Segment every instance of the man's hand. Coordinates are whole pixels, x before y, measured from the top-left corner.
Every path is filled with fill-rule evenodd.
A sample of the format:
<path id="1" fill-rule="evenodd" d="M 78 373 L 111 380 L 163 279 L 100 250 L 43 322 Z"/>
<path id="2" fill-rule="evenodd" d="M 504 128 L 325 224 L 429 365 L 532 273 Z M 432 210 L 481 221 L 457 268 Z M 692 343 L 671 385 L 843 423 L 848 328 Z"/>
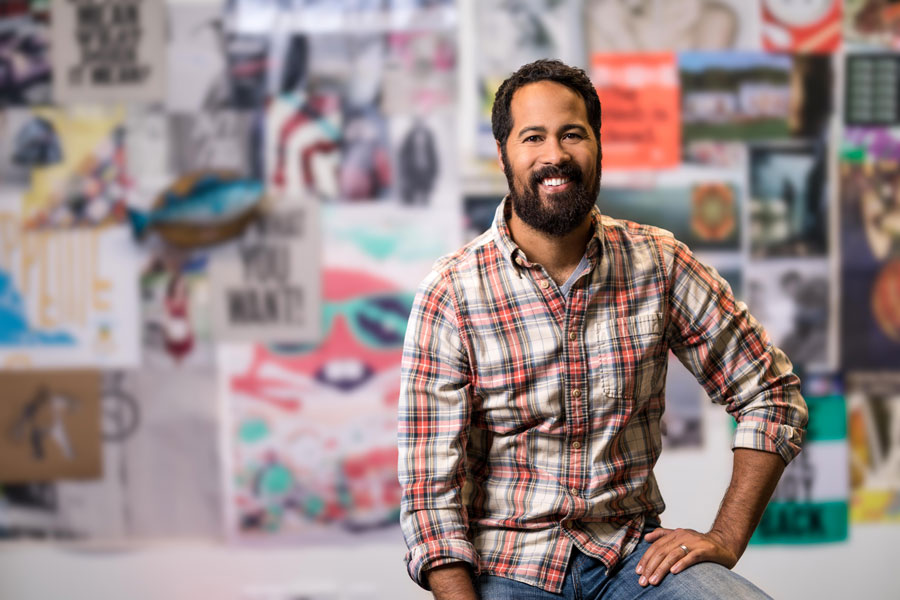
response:
<path id="1" fill-rule="evenodd" d="M 758 524 L 785 466 L 779 455 L 745 448 L 738 448 L 734 450 L 732 478 L 711 530 L 706 535 L 690 529 L 672 529 L 658 528 L 644 536 L 652 544 L 641 558 L 636 569 L 641 586 L 658 585 L 668 573 L 678 573 L 692 565 L 701 562 L 714 562 L 731 569 L 743 553 L 752 534 Z"/>
<path id="2" fill-rule="evenodd" d="M 635 572 L 640 575 L 639 582 L 640 586 L 658 585 L 669 572 L 676 574 L 694 564 L 701 562 L 713 562 L 721 564 L 730 569 L 737 563 L 738 555 L 728 547 L 723 537 L 715 532 L 704 534 L 691 529 L 668 529 L 660 527 L 647 534 L 644 539 L 652 543 L 640 560 Z"/>

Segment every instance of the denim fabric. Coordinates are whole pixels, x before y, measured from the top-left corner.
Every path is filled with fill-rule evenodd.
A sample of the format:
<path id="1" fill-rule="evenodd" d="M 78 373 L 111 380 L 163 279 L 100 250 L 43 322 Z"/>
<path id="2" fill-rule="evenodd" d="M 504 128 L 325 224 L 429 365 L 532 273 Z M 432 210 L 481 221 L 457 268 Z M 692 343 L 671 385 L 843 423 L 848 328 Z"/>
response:
<path id="1" fill-rule="evenodd" d="M 624 600 L 628 599 L 689 600 L 753 600 L 772 599 L 767 594 L 739 575 L 721 565 L 713 563 L 699 563 L 677 574 L 668 574 L 658 586 L 641 587 L 634 570 L 643 554 L 651 544 L 642 540 L 636 550 L 618 564 L 611 574 L 607 575 L 606 568 L 600 561 L 588 556 L 573 548 L 562 593 L 557 595 L 523 583 L 497 576 L 483 575 L 476 578 L 476 587 L 482 600 Z"/>

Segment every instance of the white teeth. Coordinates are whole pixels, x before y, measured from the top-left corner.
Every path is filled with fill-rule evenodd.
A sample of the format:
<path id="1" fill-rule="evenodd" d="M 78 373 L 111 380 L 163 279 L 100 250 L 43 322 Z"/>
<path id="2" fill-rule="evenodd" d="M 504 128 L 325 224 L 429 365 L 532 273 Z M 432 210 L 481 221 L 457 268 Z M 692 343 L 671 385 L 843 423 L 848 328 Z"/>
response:
<path id="1" fill-rule="evenodd" d="M 546 186 L 554 187 L 568 183 L 569 179 L 559 178 L 549 178 L 542 180 L 542 184 Z"/>

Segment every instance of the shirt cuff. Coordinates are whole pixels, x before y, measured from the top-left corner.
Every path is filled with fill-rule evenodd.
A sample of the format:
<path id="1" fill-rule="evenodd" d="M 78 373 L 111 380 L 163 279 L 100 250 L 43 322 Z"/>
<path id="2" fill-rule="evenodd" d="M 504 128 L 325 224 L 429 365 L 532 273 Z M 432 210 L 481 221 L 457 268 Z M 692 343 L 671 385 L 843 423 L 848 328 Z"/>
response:
<path id="1" fill-rule="evenodd" d="M 407 552 L 405 559 L 407 563 L 407 569 L 410 576 L 419 586 L 426 590 L 430 590 L 425 574 L 429 569 L 454 562 L 464 562 L 469 564 L 476 575 L 480 572 L 477 552 L 472 544 L 466 540 L 446 539 L 417 545 Z"/>
<path id="2" fill-rule="evenodd" d="M 801 451 L 805 429 L 768 421 L 756 421 L 745 417 L 741 422 L 737 424 L 731 449 L 743 448 L 764 451 L 780 455 L 786 465 Z"/>

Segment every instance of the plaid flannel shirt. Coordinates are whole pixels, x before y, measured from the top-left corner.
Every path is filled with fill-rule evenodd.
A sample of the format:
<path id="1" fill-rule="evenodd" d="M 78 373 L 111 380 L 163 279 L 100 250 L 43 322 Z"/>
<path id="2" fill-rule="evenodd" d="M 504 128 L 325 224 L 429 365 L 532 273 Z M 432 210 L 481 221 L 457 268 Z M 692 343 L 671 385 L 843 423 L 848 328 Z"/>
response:
<path id="1" fill-rule="evenodd" d="M 406 559 L 410 577 L 427 589 L 426 570 L 445 563 L 464 561 L 476 571 L 506 577 L 553 592 L 560 592 L 572 544 L 611 568 L 636 546 L 646 520 L 662 512 L 665 506 L 652 471 L 660 452 L 667 356 L 670 349 L 695 375 L 713 402 L 723 404 L 738 423 L 732 446 L 778 453 L 787 463 L 799 452 L 808 413 L 790 362 L 741 303 L 735 300 L 727 283 L 664 230 L 592 214 L 594 232 L 586 251 L 589 267 L 578 275 L 567 299 L 540 265 L 531 263 L 510 238 L 503 201 L 491 229 L 460 250 L 438 261 L 417 292 L 405 339 L 399 411 L 399 477 L 403 489 L 401 523 L 408 548 Z"/>

